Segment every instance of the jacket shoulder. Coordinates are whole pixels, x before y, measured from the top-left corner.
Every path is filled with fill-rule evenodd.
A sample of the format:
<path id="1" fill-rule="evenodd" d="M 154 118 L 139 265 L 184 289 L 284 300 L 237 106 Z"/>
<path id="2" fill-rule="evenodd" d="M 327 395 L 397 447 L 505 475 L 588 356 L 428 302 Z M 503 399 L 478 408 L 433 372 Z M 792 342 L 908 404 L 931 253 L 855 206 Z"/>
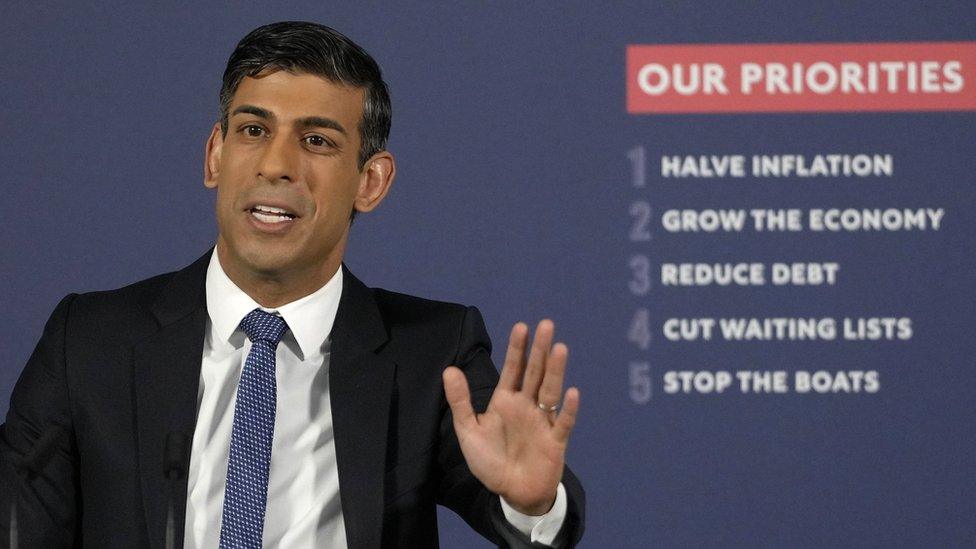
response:
<path id="1" fill-rule="evenodd" d="M 481 313 L 476 307 L 424 298 L 377 288 L 372 288 L 373 296 L 392 340 L 399 346 L 416 347 L 448 354 L 451 363 L 465 362 L 472 354 L 483 351 L 490 355 L 492 346 Z"/>
<path id="2" fill-rule="evenodd" d="M 463 318 L 470 307 L 461 304 L 429 299 L 379 288 L 370 288 L 377 305 L 387 322 L 402 323 L 427 322 L 439 319 L 458 322 Z"/>
<path id="3" fill-rule="evenodd" d="M 72 304 L 71 316 L 93 321 L 111 318 L 113 323 L 124 330 L 126 326 L 120 323 L 130 319 L 141 321 L 151 319 L 155 326 L 157 319 L 165 323 L 175 320 L 204 305 L 203 300 L 206 272 L 211 256 L 210 250 L 191 264 L 179 270 L 154 276 L 117 289 L 85 293 L 78 296 Z M 132 328 L 143 324 L 137 322 Z"/>
<path id="4" fill-rule="evenodd" d="M 164 289 L 169 285 L 176 273 L 175 271 L 154 276 L 116 289 L 95 291 L 82 293 L 76 296 L 71 305 L 71 311 L 72 317 L 81 316 L 91 316 L 135 314 L 148 313 Z"/>

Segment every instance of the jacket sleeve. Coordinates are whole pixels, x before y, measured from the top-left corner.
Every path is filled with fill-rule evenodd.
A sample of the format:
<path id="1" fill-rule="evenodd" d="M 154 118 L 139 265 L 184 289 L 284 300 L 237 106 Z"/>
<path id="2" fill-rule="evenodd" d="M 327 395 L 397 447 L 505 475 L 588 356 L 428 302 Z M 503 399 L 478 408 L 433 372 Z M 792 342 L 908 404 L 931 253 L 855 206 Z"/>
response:
<path id="1" fill-rule="evenodd" d="M 14 388 L 5 422 L 0 428 L 0 533 L 0 547 L 7 547 L 11 542 L 10 526 L 12 505 L 16 502 L 19 546 L 24 549 L 74 547 L 79 521 L 78 465 L 72 431 L 66 375 L 65 343 L 69 313 L 75 294 L 63 298 L 47 322 L 42 336 Z M 33 460 L 37 455 L 38 441 L 49 437 L 53 443 L 46 460 Z M 28 472 L 18 465 L 36 465 L 37 471 Z"/>
<path id="2" fill-rule="evenodd" d="M 440 428 L 440 445 L 438 451 L 438 464 L 443 474 L 437 495 L 437 502 L 455 511 L 475 530 L 501 547 L 519 548 L 548 546 L 536 544 L 510 524 L 504 516 L 498 496 L 490 492 L 473 476 L 464 459 L 454 430 L 452 413 L 445 399 Z M 471 393 L 472 406 L 479 414 L 486 409 L 498 380 L 498 373 L 491 360 L 491 344 L 481 315 L 477 308 L 469 307 L 462 322 L 454 364 L 464 371 Z M 585 497 L 581 484 L 566 466 L 562 479 L 567 495 L 567 514 L 562 527 L 554 542 L 556 547 L 574 547 L 583 534 Z"/>

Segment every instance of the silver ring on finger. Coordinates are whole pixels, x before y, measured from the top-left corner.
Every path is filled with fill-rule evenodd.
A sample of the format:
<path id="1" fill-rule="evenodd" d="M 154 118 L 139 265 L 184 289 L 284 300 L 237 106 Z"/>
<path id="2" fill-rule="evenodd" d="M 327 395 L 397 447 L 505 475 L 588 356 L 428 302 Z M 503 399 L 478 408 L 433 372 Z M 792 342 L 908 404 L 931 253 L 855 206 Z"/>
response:
<path id="1" fill-rule="evenodd" d="M 538 407 L 545 412 L 550 413 L 554 413 L 558 411 L 560 406 L 558 403 L 550 406 L 543 403 L 539 401 Z"/>

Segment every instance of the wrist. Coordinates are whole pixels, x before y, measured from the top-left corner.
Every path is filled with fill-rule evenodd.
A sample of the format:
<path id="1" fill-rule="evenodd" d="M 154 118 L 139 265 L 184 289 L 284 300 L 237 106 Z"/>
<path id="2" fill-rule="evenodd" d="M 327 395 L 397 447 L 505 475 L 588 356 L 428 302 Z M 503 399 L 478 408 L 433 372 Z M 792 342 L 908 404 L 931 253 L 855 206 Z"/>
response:
<path id="1" fill-rule="evenodd" d="M 553 507 L 555 503 L 557 495 L 555 490 L 550 497 L 542 500 L 525 502 L 517 502 L 502 496 L 506 503 L 516 511 L 524 515 L 536 517 L 547 514 Z"/>
<path id="2" fill-rule="evenodd" d="M 555 545 L 554 541 L 561 530 L 567 517 L 567 493 L 561 481 L 556 488 L 556 496 L 555 501 L 550 509 L 544 510 L 544 514 L 539 516 L 526 515 L 512 507 L 503 496 L 499 498 L 503 514 L 509 525 L 530 539 L 534 543 L 551 546 Z"/>

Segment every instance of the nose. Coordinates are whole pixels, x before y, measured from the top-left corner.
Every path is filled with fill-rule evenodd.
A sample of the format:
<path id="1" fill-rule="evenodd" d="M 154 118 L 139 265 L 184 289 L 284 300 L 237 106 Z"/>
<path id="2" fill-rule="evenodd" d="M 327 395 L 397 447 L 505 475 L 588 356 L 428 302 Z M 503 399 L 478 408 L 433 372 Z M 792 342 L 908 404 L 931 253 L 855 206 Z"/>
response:
<path id="1" fill-rule="evenodd" d="M 263 149 L 257 167 L 258 176 L 272 183 L 283 181 L 294 181 L 298 151 L 290 136 L 283 132 L 269 139 L 267 144 Z"/>

